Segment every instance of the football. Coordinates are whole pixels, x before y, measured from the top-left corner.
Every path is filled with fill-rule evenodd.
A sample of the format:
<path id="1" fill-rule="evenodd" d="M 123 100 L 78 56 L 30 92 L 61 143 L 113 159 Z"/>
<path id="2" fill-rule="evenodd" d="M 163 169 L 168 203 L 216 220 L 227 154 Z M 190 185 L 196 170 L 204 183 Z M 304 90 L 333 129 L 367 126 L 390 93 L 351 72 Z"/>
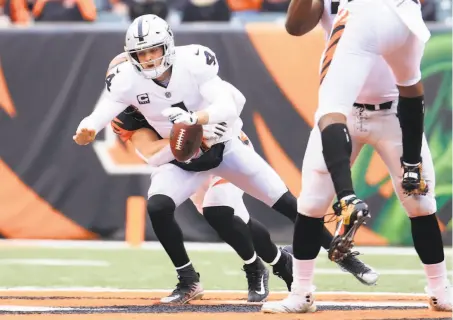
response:
<path id="1" fill-rule="evenodd" d="M 174 124 L 170 133 L 170 147 L 173 154 L 176 160 L 182 162 L 189 160 L 193 155 L 197 152 L 201 145 L 203 136 L 203 129 L 202 125 L 193 125 L 191 126 L 183 124 Z"/>

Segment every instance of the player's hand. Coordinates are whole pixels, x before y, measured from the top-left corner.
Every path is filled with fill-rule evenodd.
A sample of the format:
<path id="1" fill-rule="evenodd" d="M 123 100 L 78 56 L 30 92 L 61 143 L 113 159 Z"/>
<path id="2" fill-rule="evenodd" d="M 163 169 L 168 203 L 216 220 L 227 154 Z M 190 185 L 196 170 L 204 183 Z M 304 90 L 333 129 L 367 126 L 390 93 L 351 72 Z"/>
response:
<path id="1" fill-rule="evenodd" d="M 79 130 L 78 129 L 75 135 L 73 136 L 73 140 L 79 145 L 86 145 L 90 143 L 95 140 L 96 134 L 95 130 L 83 128 Z"/>
<path id="2" fill-rule="evenodd" d="M 176 124 L 181 123 L 188 125 L 193 125 L 197 124 L 198 120 L 198 118 L 196 114 L 191 112 L 188 112 L 178 107 L 169 107 L 171 108 L 167 108 L 162 111 L 162 115 L 169 118 L 169 121 Z"/>
<path id="3" fill-rule="evenodd" d="M 227 124 L 224 122 L 220 123 L 211 125 L 204 125 L 203 128 L 203 138 L 210 140 L 211 139 L 218 139 L 222 137 L 225 133 L 227 129 Z"/>

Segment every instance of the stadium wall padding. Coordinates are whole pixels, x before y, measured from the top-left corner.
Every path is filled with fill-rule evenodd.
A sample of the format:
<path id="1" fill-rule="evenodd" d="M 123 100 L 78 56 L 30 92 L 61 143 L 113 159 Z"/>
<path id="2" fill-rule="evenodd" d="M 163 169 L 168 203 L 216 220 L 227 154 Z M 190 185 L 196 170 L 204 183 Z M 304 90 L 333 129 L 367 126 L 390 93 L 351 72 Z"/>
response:
<path id="1" fill-rule="evenodd" d="M 62 27 L 57 30 L 38 26 L 33 29 L 0 29 L 0 163 L 0 234 L 6 238 L 57 239 L 124 239 L 126 198 L 136 195 L 146 196 L 150 180 L 147 167 L 137 158 L 132 150 L 118 141 L 109 129 L 99 134 L 95 145 L 82 147 L 75 144 L 72 137 L 81 119 L 93 110 L 104 89 L 104 78 L 109 61 L 122 50 L 125 29 L 112 30 Z M 238 87 L 248 99 L 242 115 L 244 128 L 257 150 L 280 174 L 293 194 L 298 195 L 301 187 L 301 164 L 317 104 L 318 65 L 325 37 L 319 28 L 299 39 L 287 35 L 283 27 L 266 24 L 251 24 L 244 28 L 203 30 L 182 27 L 174 29 L 177 45 L 200 44 L 210 47 L 216 54 L 220 65 L 220 76 Z M 451 31 L 437 30 L 427 46 L 422 66 L 423 77 L 426 88 L 426 111 L 425 128 L 436 168 L 438 215 L 445 242 L 451 245 L 452 177 Z M 359 196 L 365 197 L 372 209 L 372 220 L 358 234 L 358 243 L 364 245 L 411 245 L 409 221 L 395 196 L 385 167 L 372 150 L 365 148 L 354 170 Z M 252 216 L 263 222 L 270 230 L 274 241 L 289 243 L 293 237 L 291 221 L 246 195 L 245 202 Z M 219 241 L 218 237 L 190 202 L 185 202 L 176 212 L 187 241 Z M 147 217 L 145 239 L 154 240 L 155 236 Z"/>

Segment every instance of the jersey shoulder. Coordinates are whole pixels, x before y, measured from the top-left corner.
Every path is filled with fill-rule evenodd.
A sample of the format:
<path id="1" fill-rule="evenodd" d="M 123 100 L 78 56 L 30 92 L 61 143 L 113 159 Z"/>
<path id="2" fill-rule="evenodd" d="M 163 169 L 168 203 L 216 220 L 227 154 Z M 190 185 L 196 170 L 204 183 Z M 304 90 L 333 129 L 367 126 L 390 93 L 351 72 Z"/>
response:
<path id="1" fill-rule="evenodd" d="M 198 83 L 202 83 L 215 77 L 218 76 L 219 66 L 215 53 L 209 48 L 205 46 L 197 44 L 191 44 L 193 45 L 179 46 L 175 48 L 176 58 L 176 63 L 187 68 L 191 75 L 196 78 Z"/>
<path id="2" fill-rule="evenodd" d="M 129 95 L 131 91 L 134 87 L 134 83 L 139 76 L 133 68 L 136 68 L 127 59 L 126 55 L 126 60 L 118 63 L 119 60 L 115 60 L 116 57 L 112 60 L 106 75 L 105 82 L 105 88 L 108 93 L 112 97 L 117 101 L 122 101 Z"/>
<path id="3" fill-rule="evenodd" d="M 321 16 L 320 23 L 325 33 L 325 37 L 327 38 L 330 36 L 330 32 L 333 24 L 333 21 L 338 11 L 338 9 L 340 2 L 339 0 L 320 0 L 323 1 L 323 12 Z"/>
<path id="4" fill-rule="evenodd" d="M 107 73 L 109 73 L 110 70 L 123 63 L 128 61 L 128 56 L 126 52 L 122 52 L 114 57 L 110 62 L 107 69 Z"/>

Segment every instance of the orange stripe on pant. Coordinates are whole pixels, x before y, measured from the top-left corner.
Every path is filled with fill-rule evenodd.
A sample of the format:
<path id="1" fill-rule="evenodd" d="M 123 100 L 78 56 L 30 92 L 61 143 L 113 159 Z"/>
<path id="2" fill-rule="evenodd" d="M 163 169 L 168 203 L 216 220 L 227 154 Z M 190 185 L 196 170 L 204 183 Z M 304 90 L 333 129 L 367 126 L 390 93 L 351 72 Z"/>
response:
<path id="1" fill-rule="evenodd" d="M 338 14 L 339 19 L 338 20 L 333 27 L 331 35 L 323 56 L 324 56 L 323 63 L 321 71 L 320 80 L 320 84 L 322 83 L 329 69 L 332 60 L 336 50 L 338 44 L 344 32 L 346 23 L 347 22 L 348 12 L 346 11 L 340 11 Z"/>
<path id="2" fill-rule="evenodd" d="M 223 184 L 226 184 L 230 182 L 227 180 L 222 178 L 222 179 L 213 184 L 212 187 Z"/>

